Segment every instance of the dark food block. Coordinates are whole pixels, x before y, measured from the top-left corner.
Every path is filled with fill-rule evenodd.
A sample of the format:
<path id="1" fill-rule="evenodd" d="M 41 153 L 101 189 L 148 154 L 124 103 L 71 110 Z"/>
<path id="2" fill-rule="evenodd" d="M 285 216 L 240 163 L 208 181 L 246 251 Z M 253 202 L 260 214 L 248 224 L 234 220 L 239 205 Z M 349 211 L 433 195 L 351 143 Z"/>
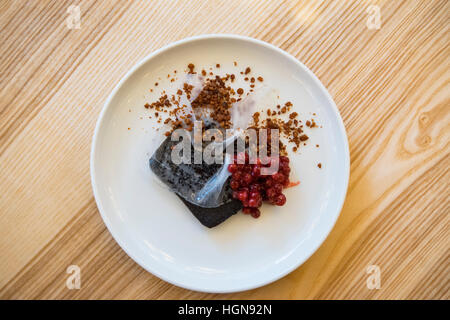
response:
<path id="1" fill-rule="evenodd" d="M 180 142 L 172 141 L 169 136 L 163 142 L 150 159 L 149 162 L 151 170 L 167 185 L 176 193 L 184 194 L 190 191 L 195 192 L 200 190 L 206 182 L 212 176 L 221 168 L 221 164 L 194 164 L 193 153 L 191 159 L 191 164 L 186 164 L 182 163 L 178 165 L 174 164 L 171 159 L 172 147 Z M 211 228 L 218 225 L 242 209 L 242 203 L 231 197 L 232 192 L 227 181 L 221 195 L 223 199 L 224 204 L 215 208 L 205 208 L 193 204 L 177 194 L 192 213 L 204 226 Z"/>
<path id="2" fill-rule="evenodd" d="M 189 209 L 196 218 L 205 226 L 209 228 L 212 228 L 218 225 L 242 209 L 242 203 L 239 201 L 234 199 L 216 208 L 204 208 L 193 204 L 187 201 L 180 197 L 180 198 Z"/>

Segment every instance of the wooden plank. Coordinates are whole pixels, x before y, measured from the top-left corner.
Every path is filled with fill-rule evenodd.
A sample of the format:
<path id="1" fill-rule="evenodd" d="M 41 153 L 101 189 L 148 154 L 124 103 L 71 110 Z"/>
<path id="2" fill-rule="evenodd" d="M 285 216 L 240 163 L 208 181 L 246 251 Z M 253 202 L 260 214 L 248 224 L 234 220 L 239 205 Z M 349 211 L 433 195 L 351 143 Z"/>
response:
<path id="1" fill-rule="evenodd" d="M 9 299 L 99 298 L 144 299 L 197 298 L 285 298 L 359 299 L 386 298 L 448 299 L 450 290 L 449 271 L 449 189 L 450 173 L 449 20 L 450 4 L 447 0 L 415 1 L 157 1 L 17 1 L 0 3 L 0 213 L 0 298 Z M 102 222 L 92 195 L 89 173 L 89 156 L 91 139 L 97 117 L 107 96 L 120 79 L 134 64 L 154 50 L 168 43 L 188 36 L 205 33 L 238 33 L 267 41 L 291 53 L 308 66 L 323 82 L 334 98 L 344 119 L 349 139 L 351 156 L 351 175 L 348 196 L 337 224 L 321 248 L 300 268 L 273 284 L 246 292 L 222 295 L 193 292 L 173 286 L 151 275 L 134 263 L 116 244 Z M 83 269 L 82 290 L 68 290 L 65 285 L 67 265 L 78 264 Z M 69 30 L 65 23 L 68 6 L 79 5 L 82 13 L 81 30 Z M 372 4 L 381 7 L 381 29 L 372 31 L 367 28 L 367 7 Z M 366 267 L 371 263 L 381 268 L 381 289 L 368 290 Z"/>

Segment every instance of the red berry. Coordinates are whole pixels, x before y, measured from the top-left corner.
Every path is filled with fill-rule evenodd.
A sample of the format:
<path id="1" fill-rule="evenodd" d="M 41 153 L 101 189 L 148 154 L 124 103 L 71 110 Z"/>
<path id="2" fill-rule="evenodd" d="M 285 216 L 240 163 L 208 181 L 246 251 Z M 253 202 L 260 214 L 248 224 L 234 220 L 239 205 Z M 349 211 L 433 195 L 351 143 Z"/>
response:
<path id="1" fill-rule="evenodd" d="M 244 207 L 242 210 L 244 214 L 250 214 L 252 213 L 252 209 L 254 209 L 249 207 Z"/>
<path id="2" fill-rule="evenodd" d="M 251 174 L 247 173 L 246 173 L 242 176 L 242 180 L 240 181 L 244 182 L 244 184 L 248 185 L 252 182 L 252 178 Z"/>
<path id="3" fill-rule="evenodd" d="M 272 179 L 276 182 L 282 183 L 283 181 L 284 183 L 285 178 L 283 174 L 279 172 L 276 173 L 272 175 Z"/>
<path id="4" fill-rule="evenodd" d="M 275 189 L 271 188 L 269 188 L 266 190 L 266 194 L 269 199 L 271 199 L 277 196 L 278 194 Z"/>
<path id="5" fill-rule="evenodd" d="M 260 176 L 261 174 L 261 167 L 258 165 L 254 165 L 252 171 L 252 176 L 256 178 Z"/>
<path id="6" fill-rule="evenodd" d="M 274 201 L 277 206 L 283 206 L 286 202 L 286 198 L 284 194 L 280 194 L 276 197 L 275 201 Z"/>
<path id="7" fill-rule="evenodd" d="M 258 184 L 252 184 L 249 186 L 249 190 L 252 192 L 259 192 L 260 190 L 260 185 Z"/>
<path id="8" fill-rule="evenodd" d="M 252 210 L 251 215 L 253 218 L 258 218 L 260 215 L 260 210 L 256 208 L 251 208 L 255 210 Z"/>
<path id="9" fill-rule="evenodd" d="M 272 179 L 268 177 L 265 181 L 265 183 L 264 183 L 267 188 L 270 188 L 274 183 Z"/>
<path id="10" fill-rule="evenodd" d="M 283 187 L 283 185 L 279 183 L 277 183 L 272 187 L 275 191 L 277 195 L 278 194 L 282 193 Z"/>
<path id="11" fill-rule="evenodd" d="M 257 199 L 251 198 L 250 197 L 249 203 L 248 201 L 250 207 L 256 207 L 258 206 L 258 202 Z"/>
<path id="12" fill-rule="evenodd" d="M 232 174 L 232 179 L 237 180 L 235 181 L 239 181 L 241 179 L 242 173 L 239 171 L 237 171 Z"/>
<path id="13" fill-rule="evenodd" d="M 289 167 L 284 167 L 280 169 L 281 171 L 285 176 L 289 176 L 290 172 L 291 171 Z"/>
<path id="14" fill-rule="evenodd" d="M 228 170 L 231 174 L 232 173 L 236 172 L 238 168 L 236 164 L 232 163 L 234 164 L 229 164 L 228 166 Z"/>
<path id="15" fill-rule="evenodd" d="M 257 204 L 256 207 L 258 208 L 262 206 L 262 197 L 261 197 L 257 200 Z"/>
<path id="16" fill-rule="evenodd" d="M 233 179 L 230 181 L 230 185 L 231 189 L 236 190 L 238 189 L 240 185 L 238 181 Z"/>
<path id="17" fill-rule="evenodd" d="M 284 163 L 290 164 L 289 163 L 289 158 L 285 156 L 281 156 L 279 157 L 281 162 Z"/>
<path id="18" fill-rule="evenodd" d="M 260 207 L 262 204 L 262 197 L 260 193 L 251 193 L 249 197 L 249 206 L 254 207 Z"/>
<path id="19" fill-rule="evenodd" d="M 242 191 L 238 191 L 237 196 L 238 199 L 243 202 L 247 200 L 248 196 L 248 191 L 244 190 L 240 190 Z"/>

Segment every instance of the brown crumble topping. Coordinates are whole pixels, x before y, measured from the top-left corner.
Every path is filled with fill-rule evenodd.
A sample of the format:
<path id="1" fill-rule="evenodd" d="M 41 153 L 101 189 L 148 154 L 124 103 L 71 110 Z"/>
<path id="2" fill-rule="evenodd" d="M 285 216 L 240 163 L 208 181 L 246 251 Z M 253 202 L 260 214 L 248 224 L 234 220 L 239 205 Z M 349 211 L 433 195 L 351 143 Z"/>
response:
<path id="1" fill-rule="evenodd" d="M 233 103 L 241 101 L 241 97 L 237 98 L 233 97 L 236 93 L 240 96 L 244 95 L 244 90 L 240 87 L 236 91 L 225 83 L 228 81 L 234 82 L 236 78 L 236 74 L 228 74 L 224 77 L 217 76 L 211 79 L 206 79 L 204 86 L 196 99 L 191 103 L 195 113 L 197 114 L 207 110 L 213 111 L 209 113 L 214 120 L 218 122 L 221 127 L 226 129 L 231 127 L 231 117 L 230 110 Z M 286 138 L 287 142 L 295 144 L 291 149 L 296 152 L 301 144 L 306 145 L 305 141 L 310 138 L 303 131 L 302 121 L 297 119 L 299 113 L 295 112 L 289 113 L 293 104 L 289 101 L 282 105 L 275 105 L 278 111 L 267 109 L 267 118 L 262 120 L 260 112 L 253 113 L 253 124 L 249 127 L 258 130 L 263 129 L 278 129 L 282 137 Z M 191 131 L 193 128 L 193 121 L 190 114 L 185 111 L 186 105 L 180 105 L 180 96 L 185 92 L 189 100 L 194 86 L 184 83 L 182 89 L 178 89 L 175 95 L 168 96 L 164 91 L 159 99 L 151 104 L 145 103 L 144 108 L 153 110 L 158 123 L 163 123 L 170 126 L 170 130 L 165 132 L 165 136 L 169 136 L 173 130 L 183 127 Z M 261 77 L 250 77 L 251 88 L 255 87 L 256 78 L 261 83 L 264 79 Z M 314 119 L 306 121 L 306 126 L 310 128 L 317 127 Z M 279 149 L 281 154 L 287 154 L 286 147 L 280 140 Z M 189 73 L 196 73 L 194 64 L 188 64 Z M 244 72 L 240 72 L 241 75 L 246 75 L 252 71 L 248 66 Z M 279 116 L 287 114 L 288 120 L 283 120 Z M 201 75 L 206 76 L 207 72 L 202 68 Z M 168 118 L 162 119 L 161 114 L 166 114 Z M 270 130 L 269 132 L 268 145 L 270 141 Z M 218 69 L 220 64 L 215 64 Z M 249 81 L 248 76 L 244 80 Z M 213 76 L 213 72 L 208 73 Z M 248 91 L 253 92 L 253 88 Z M 149 115 L 149 119 L 153 118 Z"/>
<path id="2" fill-rule="evenodd" d="M 309 139 L 309 137 L 305 134 L 304 134 L 299 137 L 300 141 L 305 141 Z"/>
<path id="3" fill-rule="evenodd" d="M 290 114 L 289 117 L 291 119 L 293 119 L 297 117 L 298 113 L 296 112 L 294 112 Z"/>
<path id="4" fill-rule="evenodd" d="M 213 112 L 211 114 L 213 120 L 217 121 L 221 127 L 226 129 L 231 127 L 230 119 L 231 121 L 230 109 L 233 103 L 231 99 L 232 92 L 232 88 L 226 85 L 223 79 L 216 75 L 215 79 L 208 79 L 205 84 L 202 90 L 199 94 L 197 98 L 192 102 L 192 106 L 194 110 L 200 108 L 205 108 L 212 109 Z"/>
<path id="5" fill-rule="evenodd" d="M 189 72 L 190 74 L 194 74 L 195 65 L 191 63 L 189 63 L 188 66 Z"/>
<path id="6" fill-rule="evenodd" d="M 312 128 L 316 127 L 317 125 L 314 120 L 315 119 L 310 119 L 312 120 L 307 120 L 306 122 L 306 126 Z"/>

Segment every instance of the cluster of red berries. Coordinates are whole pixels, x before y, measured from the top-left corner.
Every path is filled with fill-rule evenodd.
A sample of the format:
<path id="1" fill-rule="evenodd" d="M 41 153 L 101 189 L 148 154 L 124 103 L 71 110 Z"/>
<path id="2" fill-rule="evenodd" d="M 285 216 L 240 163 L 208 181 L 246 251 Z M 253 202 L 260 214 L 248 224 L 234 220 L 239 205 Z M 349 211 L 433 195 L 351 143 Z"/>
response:
<path id="1" fill-rule="evenodd" d="M 275 157 L 269 157 L 263 162 L 259 158 L 254 161 L 249 162 L 249 157 L 247 153 L 241 153 L 235 156 L 233 163 L 228 165 L 228 170 L 232 175 L 230 182 L 230 186 L 233 191 L 233 198 L 240 200 L 244 204 L 243 213 L 250 214 L 257 219 L 260 215 L 259 207 L 261 207 L 263 201 L 267 201 L 273 205 L 282 206 L 286 203 L 286 197 L 281 191 L 290 184 L 289 176 L 290 172 L 289 162 L 289 158 L 285 156 Z M 273 169 L 277 164 L 279 170 L 269 175 L 261 175 L 262 168 L 271 166 Z"/>

